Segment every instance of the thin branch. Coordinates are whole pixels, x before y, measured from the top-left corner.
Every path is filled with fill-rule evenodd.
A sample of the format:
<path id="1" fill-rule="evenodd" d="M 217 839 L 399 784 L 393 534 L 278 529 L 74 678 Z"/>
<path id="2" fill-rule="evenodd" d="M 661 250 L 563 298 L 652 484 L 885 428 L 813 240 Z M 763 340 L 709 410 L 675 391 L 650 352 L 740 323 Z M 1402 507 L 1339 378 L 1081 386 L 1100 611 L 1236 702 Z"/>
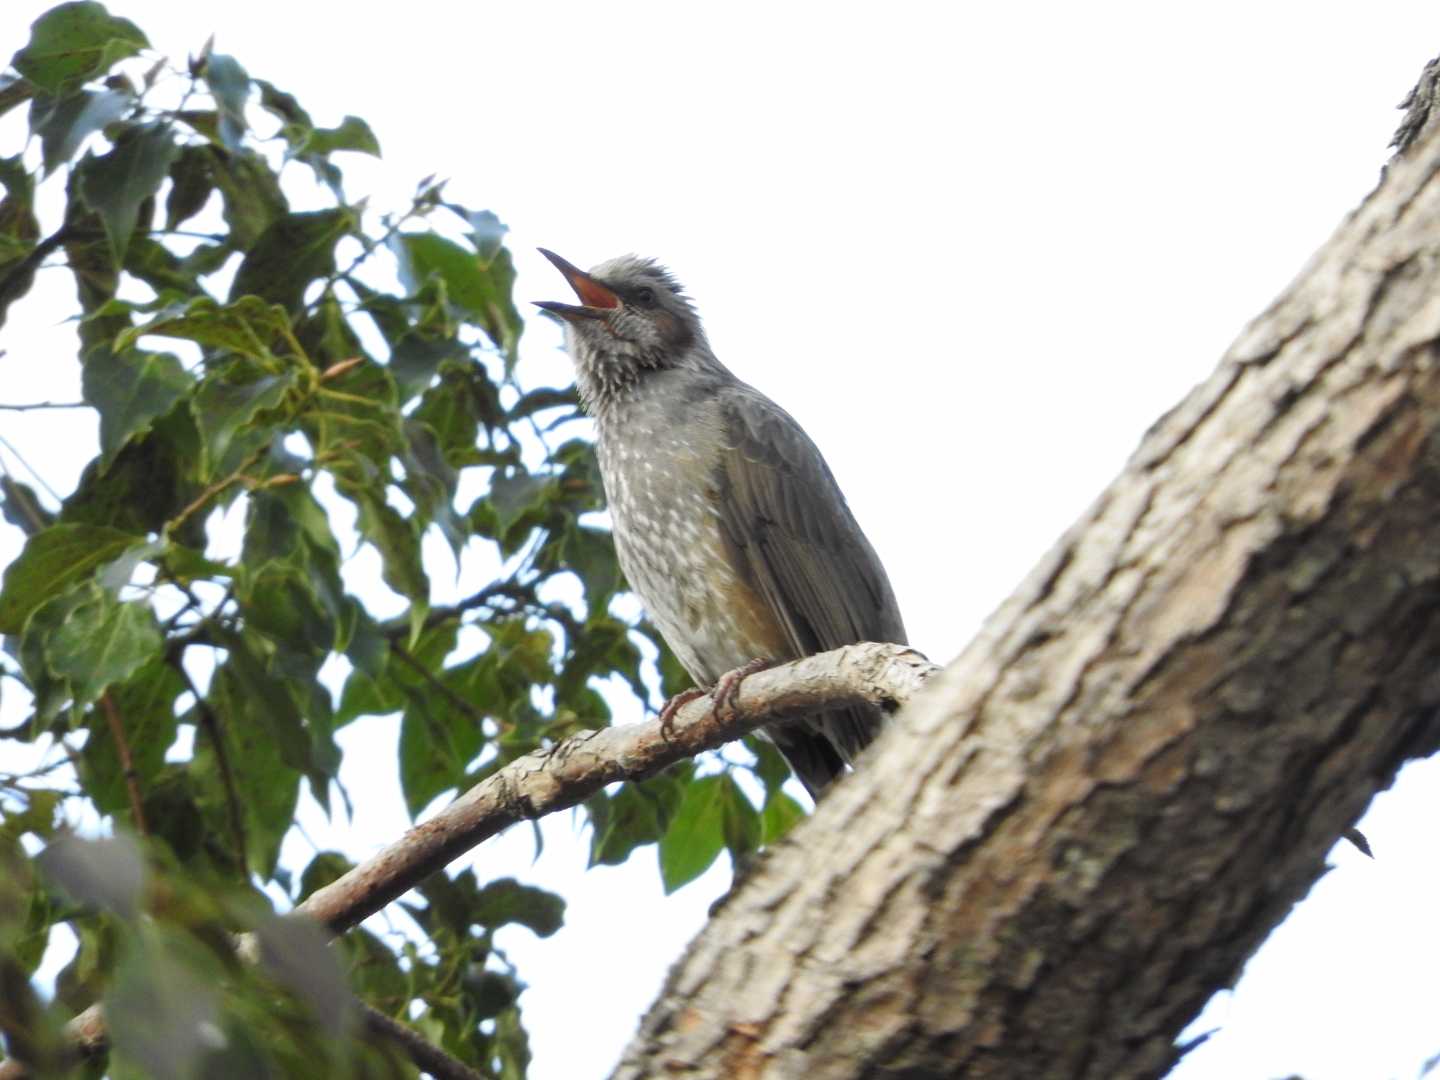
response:
<path id="1" fill-rule="evenodd" d="M 904 704 L 937 668 L 914 651 L 899 646 L 868 643 L 848 647 L 753 674 L 738 686 L 735 716 L 716 717 L 709 694 L 679 709 L 667 738 L 659 720 L 584 732 L 515 760 L 476 785 L 441 812 L 301 903 L 297 909 L 340 934 L 467 851 L 513 824 L 575 806 L 610 783 L 649 776 L 674 763 L 734 740 L 765 724 L 859 701 L 885 705 Z"/>
<path id="2" fill-rule="evenodd" d="M 226 797 L 227 817 L 242 878 L 248 878 L 247 839 L 242 808 L 234 773 L 223 731 L 221 721 L 184 666 L 182 652 L 167 653 L 167 661 L 177 671 L 196 700 L 196 707 L 201 719 L 201 724 L 214 749 Z"/>
<path id="3" fill-rule="evenodd" d="M 0 410 L 22 412 L 37 410 L 64 410 L 86 408 L 92 407 L 86 402 L 46 402 L 22 403 L 6 403 L 0 402 Z"/>
<path id="4" fill-rule="evenodd" d="M 58 502 L 64 501 L 62 497 L 53 489 L 39 472 L 31 466 L 25 458 L 12 443 L 0 436 L 0 445 L 9 451 L 16 459 L 45 490 L 52 497 Z M 0 470 L 9 476 L 9 470 L 5 468 L 2 461 L 0 461 Z"/>
<path id="5" fill-rule="evenodd" d="M 397 1043 L 418 1068 L 439 1080 L 484 1080 L 484 1075 L 445 1053 L 410 1027 L 366 1004 L 361 1007 L 364 1024 L 367 1030 L 376 1035 Z"/>
<path id="6" fill-rule="evenodd" d="M 708 694 L 679 709 L 667 733 L 658 720 L 582 733 L 518 759 L 481 781 L 444 810 L 297 906 L 296 911 L 316 920 L 332 932 L 341 933 L 377 911 L 459 855 L 515 823 L 572 807 L 612 782 L 647 777 L 676 762 L 738 738 L 763 725 L 835 707 L 864 702 L 893 708 L 909 701 L 938 669 L 913 650 L 897 645 L 862 643 L 756 673 L 742 682 L 725 717 L 716 716 Z M 109 1044 L 99 1004 L 89 1007 L 67 1025 L 67 1041 L 75 1057 L 94 1057 Z M 0 1064 L 0 1080 L 17 1080 L 30 1074 L 13 1059 Z M 252 936 L 241 936 L 240 956 L 258 955 Z"/>
<path id="7" fill-rule="evenodd" d="M 119 712 L 114 703 L 111 693 L 107 690 L 101 695 L 100 702 L 116 747 L 131 807 L 133 823 L 136 830 L 142 836 L 148 835 L 138 777 Z"/>
<path id="8" fill-rule="evenodd" d="M 390 640 L 390 649 L 404 664 L 410 668 L 447 701 L 480 726 L 487 718 L 486 714 L 472 702 L 467 700 L 441 681 L 436 675 L 398 642 Z"/>

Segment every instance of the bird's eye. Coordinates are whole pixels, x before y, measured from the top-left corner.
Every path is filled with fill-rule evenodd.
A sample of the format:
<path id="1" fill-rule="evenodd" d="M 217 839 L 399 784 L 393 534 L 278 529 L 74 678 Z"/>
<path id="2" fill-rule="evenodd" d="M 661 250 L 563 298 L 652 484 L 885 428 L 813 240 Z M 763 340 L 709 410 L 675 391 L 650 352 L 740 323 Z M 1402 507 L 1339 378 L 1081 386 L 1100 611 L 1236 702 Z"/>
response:
<path id="1" fill-rule="evenodd" d="M 633 295 L 637 304 L 646 307 L 650 307 L 654 305 L 656 298 L 654 290 L 648 287 L 640 287 L 634 291 Z"/>

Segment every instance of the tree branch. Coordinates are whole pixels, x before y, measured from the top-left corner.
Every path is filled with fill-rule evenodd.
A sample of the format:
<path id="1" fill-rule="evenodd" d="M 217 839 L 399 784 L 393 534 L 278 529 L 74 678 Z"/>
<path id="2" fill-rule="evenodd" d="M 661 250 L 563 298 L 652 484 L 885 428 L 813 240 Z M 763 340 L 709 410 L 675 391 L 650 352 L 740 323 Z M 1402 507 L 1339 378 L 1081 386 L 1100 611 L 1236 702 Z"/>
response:
<path id="1" fill-rule="evenodd" d="M 859 769 L 753 871 L 679 961 L 615 1074 L 617 1078 L 944 1076 L 1125 1079 L 1162 1077 L 1180 1054 L 1175 1037 L 1324 872 L 1326 853 L 1404 761 L 1440 746 L 1440 561 L 1434 537 L 1440 506 L 1440 138 L 1432 124 L 1282 297 L 1247 329 L 1211 377 L 1153 427 L 1125 469 L 922 698 L 890 724 Z"/>
<path id="2" fill-rule="evenodd" d="M 611 782 L 646 777 L 676 762 L 737 739 L 763 725 L 832 707 L 863 702 L 891 708 L 905 704 L 938 669 L 911 649 L 867 642 L 752 674 L 741 683 L 734 701 L 736 714 L 717 718 L 709 695 L 689 703 L 676 714 L 667 737 L 658 719 L 577 734 L 554 746 L 527 754 L 496 771 L 446 808 L 334 882 L 311 895 L 295 909 L 337 933 L 344 932 L 468 850 L 513 824 L 575 806 Z M 108 1046 L 101 1008 L 94 1004 L 67 1025 L 78 1056 L 94 1057 Z M 14 1060 L 0 1063 L 0 1080 L 11 1080 L 28 1075 Z M 251 942 L 241 942 L 241 957 L 256 953 Z"/>
<path id="3" fill-rule="evenodd" d="M 658 720 L 579 733 L 552 747 L 533 752 L 506 765 L 370 859 L 307 898 L 296 908 L 340 934 L 470 849 L 513 824 L 575 806 L 611 782 L 646 777 L 674 763 L 739 738 L 762 725 L 829 707 L 864 702 L 893 706 L 908 701 L 936 668 L 917 653 L 899 646 L 870 643 L 852 646 L 750 675 L 741 684 L 736 700 L 738 716 L 724 720 L 716 716 L 708 694 L 679 710 L 667 739 Z"/>

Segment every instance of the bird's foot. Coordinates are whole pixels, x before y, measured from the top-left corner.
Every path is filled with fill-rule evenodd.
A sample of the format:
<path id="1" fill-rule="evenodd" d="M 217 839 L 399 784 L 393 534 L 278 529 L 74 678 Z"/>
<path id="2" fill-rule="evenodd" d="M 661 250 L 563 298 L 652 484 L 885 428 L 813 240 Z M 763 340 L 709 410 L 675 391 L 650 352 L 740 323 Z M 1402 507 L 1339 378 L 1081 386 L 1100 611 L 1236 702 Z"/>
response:
<path id="1" fill-rule="evenodd" d="M 670 698 L 662 708 L 659 717 L 661 736 L 668 741 L 672 737 L 674 720 L 680 708 L 706 694 L 705 690 L 693 687 L 677 694 Z"/>
<path id="2" fill-rule="evenodd" d="M 740 685 L 747 676 L 776 666 L 777 661 L 755 658 L 722 676 L 718 681 L 713 692 L 715 714 L 726 723 L 732 722 L 738 718 L 739 712 L 735 701 Z"/>

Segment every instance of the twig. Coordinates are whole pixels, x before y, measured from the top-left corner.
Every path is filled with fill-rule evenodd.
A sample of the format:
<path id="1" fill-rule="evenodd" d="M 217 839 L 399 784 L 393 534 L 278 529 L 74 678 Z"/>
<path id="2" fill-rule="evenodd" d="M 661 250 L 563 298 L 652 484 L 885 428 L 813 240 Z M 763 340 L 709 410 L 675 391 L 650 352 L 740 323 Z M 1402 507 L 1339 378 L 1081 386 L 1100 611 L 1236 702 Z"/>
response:
<path id="1" fill-rule="evenodd" d="M 837 706 L 862 702 L 889 705 L 905 703 L 937 668 L 914 651 L 899 646 L 868 643 L 848 647 L 753 674 L 738 685 L 734 716 L 716 717 L 708 694 L 678 710 L 667 736 L 659 720 L 584 732 L 522 757 L 491 774 L 443 810 L 332 883 L 316 891 L 297 907 L 337 934 L 347 930 L 462 854 L 510 825 L 572 807 L 614 781 L 647 777 L 671 764 L 740 737 L 765 724 Z"/>
<path id="2" fill-rule="evenodd" d="M 194 697 L 203 727 L 213 746 L 226 796 L 227 816 L 242 877 L 248 879 L 247 839 L 240 799 L 227 746 L 223 737 L 222 725 L 219 718 L 184 666 L 181 653 L 168 653 L 166 659 L 179 674 Z"/>
<path id="3" fill-rule="evenodd" d="M 398 642 L 390 640 L 390 649 L 400 660 L 414 671 L 429 685 L 447 701 L 475 722 L 477 726 L 482 725 L 487 715 L 473 703 L 462 697 L 450 687 L 446 685 L 428 668 Z"/>
<path id="4" fill-rule="evenodd" d="M 85 408 L 92 407 L 86 402 L 50 402 L 21 403 L 0 403 L 0 410 L 22 412 L 36 410 L 61 410 Z"/>
<path id="5" fill-rule="evenodd" d="M 366 1004 L 361 1007 L 365 1027 L 372 1033 L 397 1043 L 418 1068 L 439 1080 L 484 1080 L 484 1075 L 472 1069 L 432 1044 L 412 1028 Z"/>
<path id="6" fill-rule="evenodd" d="M 137 773 L 118 710 L 114 704 L 111 693 L 107 690 L 101 695 L 100 702 L 114 740 L 126 785 L 135 829 L 142 836 L 148 835 Z"/>

